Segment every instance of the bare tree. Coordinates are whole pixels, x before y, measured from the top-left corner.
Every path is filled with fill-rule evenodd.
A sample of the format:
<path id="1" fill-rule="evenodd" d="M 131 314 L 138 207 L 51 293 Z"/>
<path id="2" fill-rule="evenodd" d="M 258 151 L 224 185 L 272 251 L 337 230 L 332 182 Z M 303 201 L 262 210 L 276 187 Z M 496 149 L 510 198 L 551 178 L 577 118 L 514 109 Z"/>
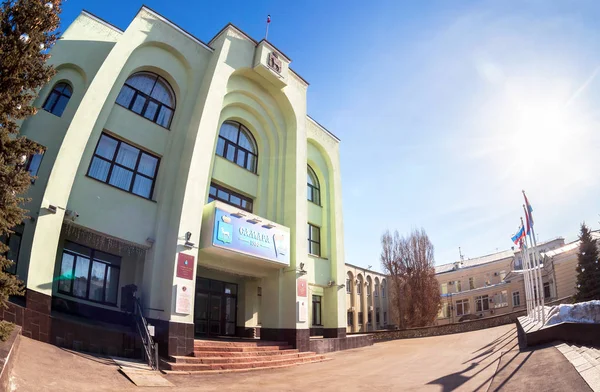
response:
<path id="1" fill-rule="evenodd" d="M 400 236 L 397 230 L 393 235 L 387 230 L 381 237 L 382 245 L 381 261 L 384 269 L 388 275 L 393 292 L 391 299 L 393 314 L 397 316 L 399 328 L 416 327 L 430 325 L 434 322 L 440 306 L 439 286 L 435 278 L 434 261 L 434 248 L 423 228 L 419 230 L 414 230 L 406 237 Z"/>

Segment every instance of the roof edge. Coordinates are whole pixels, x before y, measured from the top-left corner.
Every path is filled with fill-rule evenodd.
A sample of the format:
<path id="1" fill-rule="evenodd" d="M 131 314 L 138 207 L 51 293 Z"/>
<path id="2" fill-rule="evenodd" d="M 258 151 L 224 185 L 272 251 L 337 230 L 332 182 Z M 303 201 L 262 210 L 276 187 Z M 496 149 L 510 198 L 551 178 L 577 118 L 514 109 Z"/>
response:
<path id="1" fill-rule="evenodd" d="M 311 120 L 313 122 L 319 127 L 335 139 L 339 142 L 341 142 L 341 139 L 339 138 L 334 134 L 313 118 L 309 115 L 307 113 L 307 118 Z"/>
<path id="2" fill-rule="evenodd" d="M 211 52 L 214 52 L 214 48 L 210 47 L 209 45 L 187 31 L 167 18 L 162 15 L 156 11 L 145 5 L 142 6 L 136 15 L 140 13 L 140 11 L 144 10 L 150 13 L 157 18 L 162 21 L 189 38 Z"/>
<path id="3" fill-rule="evenodd" d="M 372 270 L 370 270 L 367 268 L 359 266 L 349 263 L 345 263 L 345 265 L 351 267 L 359 269 L 364 271 L 380 275 L 386 277 L 388 277 L 389 276 L 384 273 Z"/>
<path id="4" fill-rule="evenodd" d="M 120 33 L 123 33 L 124 31 L 118 27 L 109 22 L 90 12 L 84 9 L 83 8 L 80 14 L 85 15 L 90 18 Z"/>

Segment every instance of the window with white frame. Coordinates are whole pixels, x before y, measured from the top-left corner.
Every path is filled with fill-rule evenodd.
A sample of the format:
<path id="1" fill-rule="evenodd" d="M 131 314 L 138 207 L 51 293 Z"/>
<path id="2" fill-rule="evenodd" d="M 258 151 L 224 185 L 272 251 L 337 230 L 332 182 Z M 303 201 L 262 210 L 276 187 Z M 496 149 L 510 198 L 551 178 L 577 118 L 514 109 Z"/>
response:
<path id="1" fill-rule="evenodd" d="M 512 293 L 513 308 L 514 307 L 520 306 L 520 295 L 519 291 L 516 291 Z"/>
<path id="2" fill-rule="evenodd" d="M 483 296 L 479 296 L 475 297 L 476 311 L 476 312 L 480 312 L 489 310 L 489 299 L 488 295 L 481 295 Z"/>
<path id="3" fill-rule="evenodd" d="M 362 294 L 362 283 L 364 283 L 360 280 L 358 280 L 357 287 L 357 294 L 360 295 Z"/>
<path id="4" fill-rule="evenodd" d="M 456 307 L 456 315 L 459 316 L 465 315 L 470 313 L 469 299 L 464 299 L 462 300 L 457 300 L 455 305 Z"/>
<path id="5" fill-rule="evenodd" d="M 447 283 L 443 283 L 442 285 L 441 283 L 441 294 L 448 294 L 448 287 Z"/>
<path id="6" fill-rule="evenodd" d="M 499 308 L 508 306 L 508 295 L 506 290 L 502 290 L 504 291 L 499 292 L 494 295 L 493 304 L 494 302 L 494 308 Z"/>
<path id="7" fill-rule="evenodd" d="M 347 294 L 351 294 L 352 292 L 352 280 L 349 278 L 347 278 L 346 281 L 346 290 Z"/>

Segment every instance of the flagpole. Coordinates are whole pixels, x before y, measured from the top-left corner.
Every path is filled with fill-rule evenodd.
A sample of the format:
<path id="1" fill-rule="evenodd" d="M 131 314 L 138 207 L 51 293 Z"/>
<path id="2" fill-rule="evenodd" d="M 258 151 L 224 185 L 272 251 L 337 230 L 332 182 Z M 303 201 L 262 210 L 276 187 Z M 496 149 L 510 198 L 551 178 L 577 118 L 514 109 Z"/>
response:
<path id="1" fill-rule="evenodd" d="M 522 260 L 523 276 L 525 291 L 525 296 L 527 308 L 527 317 L 530 318 L 532 317 L 532 307 L 531 292 L 529 279 L 529 273 L 527 264 L 526 259 L 527 261 L 527 246 L 523 242 L 523 240 L 520 241 L 521 247 L 521 256 Z"/>
<path id="2" fill-rule="evenodd" d="M 270 13 L 267 17 L 266 30 L 265 36 L 265 40 L 268 40 L 268 34 L 270 22 Z"/>
<path id="3" fill-rule="evenodd" d="M 523 208 L 526 214 L 526 218 L 528 222 L 528 227 L 530 230 L 527 234 L 529 237 L 529 241 L 533 248 L 534 261 L 535 269 L 535 275 L 538 282 L 537 293 L 538 291 L 538 301 L 541 307 L 541 318 L 542 324 L 545 324 L 545 308 L 543 292 L 543 280 L 541 272 L 541 264 L 538 251 L 537 250 L 537 242 L 535 238 L 535 234 L 533 226 L 533 221 L 530 214 L 529 206 L 524 204 Z M 525 195 L 525 193 L 523 190 L 524 199 L 528 205 L 528 201 Z"/>
<path id="4" fill-rule="evenodd" d="M 525 262 L 524 264 L 525 258 L 525 247 L 521 239 L 521 256 L 522 262 L 523 276 L 525 292 L 525 296 L 527 312 L 527 316 L 530 317 L 531 313 L 529 287 L 527 272 Z"/>
<path id="5" fill-rule="evenodd" d="M 536 322 L 537 322 L 537 315 L 535 311 L 535 299 L 533 289 L 532 279 L 530 267 L 530 263 L 529 252 L 526 240 L 525 238 L 524 246 L 522 251 L 522 255 L 524 260 L 525 274 L 525 278 L 527 279 L 526 286 L 526 295 L 529 305 L 528 317 Z M 525 231 L 525 227 L 523 223 L 523 218 L 521 218 L 521 226 Z"/>

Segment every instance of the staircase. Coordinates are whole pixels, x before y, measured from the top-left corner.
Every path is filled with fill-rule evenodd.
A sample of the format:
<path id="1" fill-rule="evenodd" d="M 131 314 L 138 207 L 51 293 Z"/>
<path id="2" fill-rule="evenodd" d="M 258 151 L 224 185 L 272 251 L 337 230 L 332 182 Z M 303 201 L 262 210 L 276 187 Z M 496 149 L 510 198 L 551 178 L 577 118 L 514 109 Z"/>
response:
<path id="1" fill-rule="evenodd" d="M 600 392 L 600 349 L 585 346 L 573 345 L 566 343 L 561 343 L 555 345 L 555 346 L 575 368 L 593 391 Z"/>
<path id="2" fill-rule="evenodd" d="M 297 364 L 319 362 L 327 360 L 325 356 L 316 354 L 312 352 L 301 352 L 284 342 L 250 341 L 203 340 L 195 340 L 193 356 L 172 356 L 166 361 L 162 361 L 161 368 L 170 373 L 219 373 L 288 367 Z"/>

